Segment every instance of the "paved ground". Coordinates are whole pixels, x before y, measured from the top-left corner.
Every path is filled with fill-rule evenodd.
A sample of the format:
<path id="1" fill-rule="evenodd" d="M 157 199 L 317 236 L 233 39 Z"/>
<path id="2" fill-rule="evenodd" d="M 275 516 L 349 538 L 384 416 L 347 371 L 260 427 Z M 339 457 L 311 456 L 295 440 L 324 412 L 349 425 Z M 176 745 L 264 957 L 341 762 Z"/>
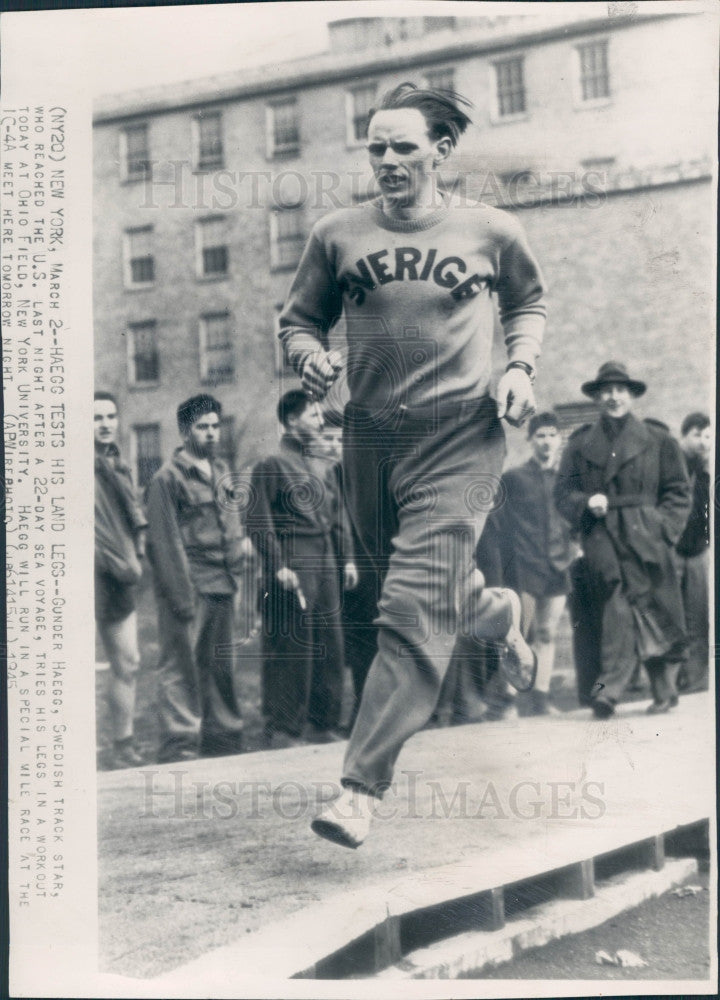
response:
<path id="1" fill-rule="evenodd" d="M 339 773 L 344 745 L 309 747 L 98 775 L 101 970 L 140 977 L 157 975 L 316 902 L 374 884 L 397 885 L 439 866 L 465 862 L 480 875 L 479 852 L 488 857 L 483 877 L 511 881 L 513 864 L 541 863 L 560 841 L 597 854 L 604 838 L 641 839 L 654 824 L 664 830 L 707 814 L 712 806 L 714 723 L 709 695 L 684 697 L 676 711 L 666 716 L 647 717 L 640 706 L 624 706 L 619 716 L 603 724 L 590 719 L 588 712 L 422 732 L 407 744 L 399 762 L 397 787 L 382 804 L 388 818 L 377 820 L 368 843 L 354 853 L 318 840 L 307 827 L 319 801 L 331 794 Z M 495 872 L 500 858 L 507 871 Z"/>
<path id="2" fill-rule="evenodd" d="M 710 973 L 709 936 L 710 909 L 709 878 L 707 872 L 690 878 L 687 883 L 702 886 L 702 893 L 679 897 L 671 891 L 623 913 L 592 930 L 563 938 L 548 945 L 525 953 L 513 961 L 488 970 L 461 975 L 462 979 L 597 980 L 707 980 Z M 624 968 L 597 964 L 594 957 L 597 951 L 604 950 L 611 955 L 620 949 L 630 950 L 646 961 L 647 968 Z"/>

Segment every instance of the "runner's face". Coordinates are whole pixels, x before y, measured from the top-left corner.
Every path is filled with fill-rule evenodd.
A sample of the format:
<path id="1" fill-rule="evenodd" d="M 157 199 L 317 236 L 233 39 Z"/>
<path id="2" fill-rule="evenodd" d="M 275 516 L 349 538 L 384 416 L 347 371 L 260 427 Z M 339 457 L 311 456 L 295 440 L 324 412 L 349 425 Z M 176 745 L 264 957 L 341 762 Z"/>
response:
<path id="1" fill-rule="evenodd" d="M 531 437 L 530 442 L 533 453 L 536 460 L 544 464 L 552 464 L 557 457 L 561 442 L 561 438 L 557 428 L 553 426 L 549 425 L 539 427 Z"/>
<path id="2" fill-rule="evenodd" d="M 367 148 L 370 163 L 382 194 L 386 203 L 406 207 L 418 204 L 429 189 L 432 173 L 436 164 L 448 156 L 450 146 L 448 138 L 432 142 L 428 136 L 426 119 L 417 108 L 404 108 L 377 111 L 369 123 Z"/>
<path id="3" fill-rule="evenodd" d="M 220 422 L 217 413 L 208 413 L 198 418 L 187 433 L 185 439 L 191 451 L 198 456 L 204 458 L 212 458 L 216 453 L 220 435 Z"/>
<path id="4" fill-rule="evenodd" d="M 601 387 L 598 393 L 598 399 L 602 412 L 607 416 L 618 419 L 626 415 L 632 408 L 633 397 L 627 385 L 620 383 L 608 383 Z"/>
<path id="5" fill-rule="evenodd" d="M 115 443 L 117 435 L 118 425 L 117 407 L 111 400 L 94 400 L 94 436 L 95 444 L 102 447 Z"/>

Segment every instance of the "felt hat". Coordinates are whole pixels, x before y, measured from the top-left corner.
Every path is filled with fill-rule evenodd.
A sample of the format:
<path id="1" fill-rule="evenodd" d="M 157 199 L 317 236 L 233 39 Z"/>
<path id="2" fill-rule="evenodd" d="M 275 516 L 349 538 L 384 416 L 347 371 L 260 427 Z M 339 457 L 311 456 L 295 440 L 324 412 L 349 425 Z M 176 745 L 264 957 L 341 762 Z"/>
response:
<path id="1" fill-rule="evenodd" d="M 581 388 L 583 393 L 589 396 L 594 397 L 601 387 L 610 383 L 616 383 L 626 385 L 632 394 L 637 397 L 645 393 L 647 386 L 643 381 L 630 378 L 626 366 L 620 362 L 608 361 L 599 368 L 596 378 L 583 384 Z"/>

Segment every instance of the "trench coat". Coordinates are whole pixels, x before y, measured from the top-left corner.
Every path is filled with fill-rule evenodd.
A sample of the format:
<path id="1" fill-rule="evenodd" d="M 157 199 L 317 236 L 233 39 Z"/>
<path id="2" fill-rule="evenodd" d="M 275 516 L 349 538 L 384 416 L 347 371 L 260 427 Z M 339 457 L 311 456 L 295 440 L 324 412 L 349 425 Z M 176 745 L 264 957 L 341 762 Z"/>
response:
<path id="1" fill-rule="evenodd" d="M 604 429 L 602 420 L 571 435 L 564 453 L 554 493 L 558 510 L 578 533 L 598 599 L 605 600 L 620 590 L 632 609 L 638 654 L 642 660 L 680 655 L 686 643 L 682 601 L 672 551 L 686 524 L 691 504 L 691 492 L 680 448 L 667 433 L 642 423 L 629 413 L 621 432 L 611 442 Z M 608 496 L 609 510 L 604 518 L 596 518 L 587 507 L 589 498 L 598 492 Z"/>

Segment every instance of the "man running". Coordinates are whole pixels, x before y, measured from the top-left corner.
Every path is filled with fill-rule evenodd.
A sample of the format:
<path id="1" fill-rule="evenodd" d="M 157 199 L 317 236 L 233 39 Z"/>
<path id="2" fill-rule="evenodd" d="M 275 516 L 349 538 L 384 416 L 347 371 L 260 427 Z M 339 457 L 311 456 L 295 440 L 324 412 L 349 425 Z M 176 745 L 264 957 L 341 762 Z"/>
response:
<path id="1" fill-rule="evenodd" d="M 314 832 L 344 846 L 357 847 L 367 835 L 375 801 L 390 786 L 395 761 L 406 740 L 424 726 L 434 710 L 458 629 L 504 643 L 506 665 L 532 675 L 534 658 L 519 632 L 520 604 L 513 591 L 486 588 L 472 557 L 500 476 L 505 449 L 501 417 L 518 426 L 535 410 L 532 382 L 544 328 L 543 280 L 520 226 L 512 216 L 479 203 L 457 205 L 440 189 L 436 173 L 469 125 L 466 100 L 451 92 L 419 89 L 406 82 L 387 93 L 370 116 L 367 149 L 381 196 L 371 203 L 329 213 L 312 230 L 281 317 L 279 333 L 287 358 L 315 398 L 323 398 L 344 366 L 340 353 L 328 350 L 328 333 L 344 310 L 347 330 L 346 374 L 351 399 L 345 410 L 343 473 L 348 505 L 359 539 L 383 582 L 376 620 L 377 646 L 345 757 L 341 795 L 313 821 Z M 492 291 L 497 294 L 509 361 L 494 400 L 489 390 L 493 333 Z"/>

